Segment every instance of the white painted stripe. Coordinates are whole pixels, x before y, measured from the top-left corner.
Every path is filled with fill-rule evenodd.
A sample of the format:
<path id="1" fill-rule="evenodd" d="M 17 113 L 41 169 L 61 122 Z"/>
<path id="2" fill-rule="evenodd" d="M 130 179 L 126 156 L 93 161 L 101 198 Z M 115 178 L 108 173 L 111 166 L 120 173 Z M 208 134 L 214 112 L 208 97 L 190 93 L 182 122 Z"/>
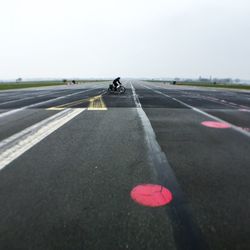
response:
<path id="1" fill-rule="evenodd" d="M 103 108 L 99 107 L 101 108 L 89 107 L 91 108 L 86 108 L 90 111 L 106 111 L 107 109 L 108 108 Z"/>
<path id="2" fill-rule="evenodd" d="M 67 109 L 59 113 L 25 129 L 0 142 L 0 170 L 2 169 L 14 160 L 20 156 L 32 147 L 38 143 L 56 130 L 65 124 L 85 110 L 86 109 Z"/>
<path id="3" fill-rule="evenodd" d="M 248 137 L 250 137 L 250 133 L 242 128 L 228 122 L 224 120 L 210 114 L 197 108 L 186 103 L 178 99 L 172 97 L 166 94 L 161 92 L 162 91 L 155 90 L 147 86 L 143 85 L 146 89 L 147 88 L 154 92 L 169 98 L 176 101 L 177 102 L 193 110 L 210 118 L 214 120 L 228 124 L 232 129 Z"/>
<path id="4" fill-rule="evenodd" d="M 89 91 L 95 90 L 95 88 L 91 89 L 89 89 L 75 93 L 70 94 L 63 96 L 62 96 L 45 101 L 33 104 L 16 109 L 5 112 L 0 114 L 0 118 L 8 116 L 18 112 L 26 109 L 31 108 L 37 107 L 37 106 L 46 104 L 56 101 L 72 96 L 76 95 Z"/>
<path id="5" fill-rule="evenodd" d="M 25 109 L 23 108 L 17 108 L 19 109 L 15 109 L 5 112 L 4 112 L 0 114 L 0 118 L 8 116 L 14 114 L 23 110 Z"/>
<path id="6" fill-rule="evenodd" d="M 0 102 L 0 106 L 3 105 L 9 104 L 11 103 L 18 102 L 26 100 L 34 99 L 38 97 L 42 97 L 51 95 L 56 94 L 61 92 L 52 92 L 54 93 L 49 92 L 51 93 L 42 94 L 33 96 L 20 99 L 17 99 L 8 101 L 1 103 Z"/>
<path id="7" fill-rule="evenodd" d="M 174 233 L 176 236 L 178 233 L 178 238 L 187 239 L 188 245 L 184 245 L 189 249 L 205 249 L 200 230 L 193 220 L 193 216 L 190 208 L 186 200 L 185 195 L 182 190 L 179 184 L 174 172 L 171 167 L 167 159 L 166 154 L 162 150 L 157 140 L 156 135 L 154 131 L 150 121 L 145 112 L 140 104 L 139 99 L 132 84 L 131 85 L 132 91 L 134 96 L 137 96 L 136 101 L 138 106 L 136 109 L 142 123 L 143 128 L 145 135 L 145 139 L 147 147 L 149 163 L 151 164 L 154 169 L 154 172 L 157 176 L 157 183 L 162 185 L 168 188 L 173 194 L 173 200 L 171 205 L 168 209 L 172 210 L 172 214 L 171 218 L 174 222 L 178 221 L 179 227 Z"/>
<path id="8" fill-rule="evenodd" d="M 58 111 L 59 110 L 63 110 L 67 108 L 54 107 L 50 107 L 50 108 L 45 109 L 48 110 L 54 110 Z"/>
<path id="9" fill-rule="evenodd" d="M 135 103 L 137 108 L 141 108 L 141 104 L 137 95 L 135 91 L 135 89 L 133 85 L 131 84 L 133 83 L 130 83 L 132 91 L 133 97 Z"/>

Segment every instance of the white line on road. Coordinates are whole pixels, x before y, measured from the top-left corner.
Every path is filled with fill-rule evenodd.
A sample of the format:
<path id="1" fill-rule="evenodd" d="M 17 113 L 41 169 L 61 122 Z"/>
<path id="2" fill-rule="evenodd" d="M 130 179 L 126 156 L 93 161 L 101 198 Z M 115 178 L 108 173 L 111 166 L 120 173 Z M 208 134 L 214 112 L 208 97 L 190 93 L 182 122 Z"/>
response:
<path id="1" fill-rule="evenodd" d="M 137 95 L 135 91 L 135 89 L 133 85 L 131 84 L 133 83 L 130 83 L 132 91 L 133 97 L 135 103 L 137 108 L 141 108 L 141 104 Z"/>
<path id="2" fill-rule="evenodd" d="M 214 120 L 228 124 L 232 129 L 248 137 L 250 137 L 250 132 L 247 131 L 241 128 L 226 121 L 210 114 L 186 103 L 180 100 L 170 96 L 166 94 L 161 92 L 162 91 L 155 90 L 147 86 L 140 84 L 141 85 L 144 87 L 149 89 L 154 92 L 169 98 L 193 110 L 210 118 Z"/>
<path id="3" fill-rule="evenodd" d="M 95 90 L 97 88 L 91 88 L 93 89 L 89 89 L 75 93 L 70 94 L 63 96 L 58 97 L 45 101 L 33 104 L 16 109 L 5 112 L 0 114 L 0 118 L 8 116 L 21 111 L 29 108 L 33 108 L 37 106 L 46 104 L 56 101 L 72 96 L 76 95 L 89 91 Z"/>
<path id="4" fill-rule="evenodd" d="M 12 100 L 1 103 L 0 102 L 0 106 L 3 105 L 9 104 L 11 103 L 18 102 L 26 100 L 34 99 L 34 98 L 47 96 L 59 93 L 62 91 L 58 92 L 51 92 L 53 93 L 49 92 L 51 93 L 42 94 L 35 96 L 27 97 L 20 99 Z"/>
<path id="5" fill-rule="evenodd" d="M 0 170 L 31 148 L 56 130 L 65 124 L 85 110 L 86 109 L 67 109 L 61 112 L 60 112 L 55 115 L 27 128 L 20 132 L 15 134 L 4 140 L 0 144 Z"/>
<path id="6" fill-rule="evenodd" d="M 219 99 L 214 97 L 209 96 L 205 96 L 198 93 L 196 94 L 183 91 L 183 93 L 184 93 L 189 96 L 192 97 L 196 97 L 206 100 L 217 103 L 227 106 L 231 106 L 231 107 L 239 109 L 240 108 L 245 109 L 249 109 L 249 107 L 244 105 L 240 105 L 232 102 L 227 102 L 229 101 Z"/>
<path id="7" fill-rule="evenodd" d="M 185 239 L 184 242 L 189 242 L 185 247 L 188 249 L 205 249 L 204 245 L 199 228 L 194 221 L 190 208 L 187 202 L 184 194 L 170 165 L 165 154 L 157 141 L 156 136 L 150 121 L 146 114 L 141 105 L 138 97 L 131 82 L 131 87 L 134 99 L 137 107 L 137 111 L 142 123 L 143 128 L 145 133 L 145 138 L 147 146 L 149 159 L 156 172 L 157 177 L 160 184 L 170 189 L 173 194 L 173 198 L 172 205 L 168 208 L 173 211 L 171 218 L 173 221 L 173 223 L 177 223 L 179 226 L 175 233 L 181 239 Z"/>

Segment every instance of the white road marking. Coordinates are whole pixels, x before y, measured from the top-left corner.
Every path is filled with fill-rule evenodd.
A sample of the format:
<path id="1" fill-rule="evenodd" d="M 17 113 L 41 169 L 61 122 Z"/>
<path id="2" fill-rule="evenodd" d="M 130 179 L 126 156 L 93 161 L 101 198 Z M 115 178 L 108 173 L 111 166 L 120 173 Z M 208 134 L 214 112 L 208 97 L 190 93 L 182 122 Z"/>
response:
<path id="1" fill-rule="evenodd" d="M 45 109 L 48 110 L 54 110 L 58 111 L 59 110 L 63 110 L 67 108 L 52 107 Z"/>
<path id="2" fill-rule="evenodd" d="M 249 109 L 249 107 L 242 105 L 237 104 L 232 102 L 227 102 L 229 101 L 219 99 L 214 97 L 206 96 L 204 96 L 200 94 L 192 94 L 192 96 L 198 96 L 196 97 L 200 98 L 214 102 L 225 105 L 226 106 L 230 106 L 234 108 L 242 108 Z M 186 92 L 185 93 L 189 95 L 191 94 L 187 92 Z"/>
<path id="3" fill-rule="evenodd" d="M 153 129 L 150 121 L 146 114 L 141 105 L 138 97 L 132 84 L 131 85 L 132 92 L 137 107 L 136 109 L 141 120 L 145 135 L 146 145 L 147 143 L 148 155 L 150 164 L 152 165 L 157 176 L 157 182 L 167 188 L 173 193 L 173 198 L 172 205 L 168 208 L 173 210 L 172 214 L 175 218 L 171 217 L 175 222 L 177 221 L 180 226 L 178 230 L 174 232 L 179 235 L 180 238 L 189 239 L 184 241 L 189 242 L 187 248 L 190 249 L 205 249 L 204 244 L 202 240 L 201 233 L 199 228 L 193 220 L 193 216 L 191 212 L 191 209 L 186 201 L 185 194 L 184 194 L 170 165 L 165 154 L 162 150 L 158 142 L 157 143 L 156 135 Z"/>
<path id="4" fill-rule="evenodd" d="M 137 95 L 135 91 L 135 89 L 133 85 L 131 84 L 133 83 L 130 83 L 132 91 L 133 97 L 135 103 L 137 108 L 141 108 L 141 104 Z"/>
<path id="5" fill-rule="evenodd" d="M 32 147 L 38 143 L 56 130 L 65 124 L 85 110 L 86 109 L 67 109 L 54 115 L 46 119 L 19 132 L 0 142 L 0 170 L 2 169 L 14 160 L 20 156 Z"/>
<path id="6" fill-rule="evenodd" d="M 45 101 L 33 104 L 16 109 L 5 112 L 0 114 L 0 118 L 8 116 L 21 111 L 29 108 L 33 108 L 37 106 L 46 104 L 56 101 L 72 96 L 76 95 L 89 91 L 95 90 L 95 88 L 91 88 L 93 89 L 89 89 L 75 93 L 70 94 L 63 96 L 62 96 Z"/>
<path id="7" fill-rule="evenodd" d="M 155 90 L 147 86 L 140 84 L 144 87 L 149 89 L 154 92 L 169 98 L 189 108 L 214 120 L 228 124 L 232 129 L 248 137 L 250 137 L 250 133 L 242 128 L 228 122 L 224 120 L 210 114 L 186 103 L 178 99 L 172 97 L 168 95 L 157 90 Z"/>
<path id="8" fill-rule="evenodd" d="M 42 94 L 35 96 L 28 97 L 20 99 L 12 100 L 1 103 L 0 102 L 0 106 L 3 105 L 16 102 L 27 100 L 34 99 L 34 98 L 48 96 L 54 94 L 61 93 L 59 92 L 52 92 L 54 93 L 49 92 L 51 93 Z"/>

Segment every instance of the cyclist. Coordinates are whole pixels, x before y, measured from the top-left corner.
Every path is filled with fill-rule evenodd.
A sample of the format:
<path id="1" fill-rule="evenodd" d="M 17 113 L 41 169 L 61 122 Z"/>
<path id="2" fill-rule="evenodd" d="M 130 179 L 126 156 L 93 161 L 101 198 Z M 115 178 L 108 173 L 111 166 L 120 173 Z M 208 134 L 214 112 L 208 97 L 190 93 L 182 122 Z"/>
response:
<path id="1" fill-rule="evenodd" d="M 119 77 L 117 78 L 113 81 L 113 85 L 116 92 L 117 90 L 117 88 L 120 84 L 121 86 L 120 77 Z"/>

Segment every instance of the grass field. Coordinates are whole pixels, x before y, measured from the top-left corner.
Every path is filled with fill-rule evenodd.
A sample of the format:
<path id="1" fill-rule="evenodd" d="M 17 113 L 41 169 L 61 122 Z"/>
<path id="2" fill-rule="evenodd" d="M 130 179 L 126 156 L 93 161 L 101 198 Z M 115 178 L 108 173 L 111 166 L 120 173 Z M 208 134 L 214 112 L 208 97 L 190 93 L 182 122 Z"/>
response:
<path id="1" fill-rule="evenodd" d="M 22 83 L 1 83 L 0 86 L 0 90 L 16 89 L 25 88 L 38 87 L 55 86 L 65 85 L 65 83 L 59 82 L 24 82 Z"/>

